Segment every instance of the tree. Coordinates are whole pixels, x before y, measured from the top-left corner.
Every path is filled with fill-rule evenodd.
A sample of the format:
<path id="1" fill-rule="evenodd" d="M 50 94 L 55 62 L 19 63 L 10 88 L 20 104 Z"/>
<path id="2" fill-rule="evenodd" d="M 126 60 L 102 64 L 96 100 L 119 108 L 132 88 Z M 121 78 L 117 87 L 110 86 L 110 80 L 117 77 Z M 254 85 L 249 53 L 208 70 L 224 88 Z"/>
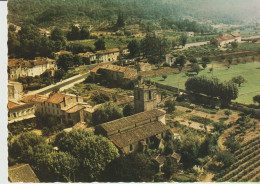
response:
<path id="1" fill-rule="evenodd" d="M 218 122 L 213 123 L 214 131 L 221 133 L 220 134 L 225 130 L 227 129 L 227 125 L 222 121 Z"/>
<path id="2" fill-rule="evenodd" d="M 194 57 L 192 57 L 188 60 L 192 63 L 197 63 L 198 62 L 196 58 Z"/>
<path id="3" fill-rule="evenodd" d="M 119 12 L 117 21 L 116 26 L 116 27 L 120 28 L 124 26 L 125 25 L 124 20 L 123 14 L 120 12 Z"/>
<path id="4" fill-rule="evenodd" d="M 196 63 L 192 64 L 192 66 L 191 71 L 194 72 L 198 73 L 196 74 L 198 75 L 201 70 L 200 66 Z"/>
<path id="5" fill-rule="evenodd" d="M 134 112 L 134 108 L 133 104 L 127 104 L 123 109 L 123 115 L 126 117 L 134 114 L 135 110 Z"/>
<path id="6" fill-rule="evenodd" d="M 231 45 L 233 49 L 236 49 L 238 47 L 238 43 L 235 41 L 230 43 L 232 44 Z"/>
<path id="7" fill-rule="evenodd" d="M 117 159 L 116 159 L 109 164 L 107 166 L 103 174 L 102 173 L 102 177 L 101 181 L 108 182 L 151 182 L 156 172 L 155 165 L 152 161 L 151 161 L 149 156 L 143 153 L 132 153 L 127 155 L 122 155 Z"/>
<path id="8" fill-rule="evenodd" d="M 247 81 L 245 78 L 240 75 L 241 76 L 234 77 L 230 80 L 233 80 L 231 81 L 239 85 L 239 87 L 240 87 L 242 83 L 246 83 Z"/>
<path id="9" fill-rule="evenodd" d="M 80 31 L 80 39 L 84 40 L 85 39 L 89 39 L 90 36 L 90 32 L 89 31 L 86 27 L 82 27 Z"/>
<path id="10" fill-rule="evenodd" d="M 60 55 L 57 61 L 57 66 L 66 72 L 68 71 L 68 69 L 74 65 L 73 60 L 74 60 L 74 56 L 71 54 L 64 54 Z"/>
<path id="11" fill-rule="evenodd" d="M 202 62 L 205 63 L 210 63 L 210 61 L 209 57 L 202 57 Z"/>
<path id="12" fill-rule="evenodd" d="M 167 77 L 167 75 L 162 75 L 162 78 L 165 80 Z"/>
<path id="13" fill-rule="evenodd" d="M 233 60 L 233 58 L 231 57 L 229 57 L 228 60 L 229 65 L 231 65 Z"/>
<path id="14" fill-rule="evenodd" d="M 225 146 L 229 149 L 231 153 L 236 153 L 234 152 L 241 148 L 240 144 L 239 143 L 236 139 L 235 136 L 232 135 L 232 136 L 227 137 L 226 141 L 224 143 Z"/>
<path id="15" fill-rule="evenodd" d="M 207 63 L 205 62 L 204 63 L 203 61 L 202 66 L 204 69 L 207 67 Z"/>
<path id="16" fill-rule="evenodd" d="M 180 65 L 182 68 L 186 63 L 186 57 L 183 55 L 181 55 L 176 58 L 176 62 L 175 63 Z"/>
<path id="17" fill-rule="evenodd" d="M 253 97 L 253 99 L 254 103 L 258 103 L 260 106 L 260 95 L 257 95 Z"/>
<path id="18" fill-rule="evenodd" d="M 179 37 L 179 41 L 183 47 L 186 45 L 187 39 L 188 38 L 186 34 L 181 34 L 180 39 Z"/>
<path id="19" fill-rule="evenodd" d="M 93 122 L 95 125 L 111 121 L 123 117 L 123 114 L 121 109 L 119 109 L 119 107 L 112 103 L 108 102 L 98 108 L 93 114 Z"/>
<path id="20" fill-rule="evenodd" d="M 241 61 L 240 58 L 237 58 L 236 61 L 238 65 Z"/>
<path id="21" fill-rule="evenodd" d="M 40 175 L 44 175 L 41 177 L 48 180 L 45 182 L 72 182 L 74 181 L 76 172 L 79 166 L 79 163 L 77 159 L 67 152 L 63 152 L 59 151 L 61 152 L 54 152 L 43 155 L 37 160 L 37 164 L 40 166 L 37 169 Z"/>
<path id="22" fill-rule="evenodd" d="M 137 40 L 134 39 L 130 41 L 128 45 L 128 48 L 130 52 L 130 56 L 133 57 L 139 53 L 140 52 L 140 48 L 139 44 Z"/>
<path id="23" fill-rule="evenodd" d="M 57 135 L 55 141 L 55 145 L 57 145 L 61 151 L 70 153 L 72 155 L 78 160 L 79 164 L 79 168 L 76 174 L 76 180 L 83 182 L 97 181 L 98 178 L 101 172 L 105 169 L 106 165 L 119 156 L 118 150 L 111 141 L 106 138 L 102 136 L 97 136 L 90 132 L 83 130 L 74 130 L 68 133 L 63 132 Z"/>
<path id="24" fill-rule="evenodd" d="M 55 28 L 51 33 L 50 39 L 56 42 L 54 44 L 55 46 L 55 50 L 53 51 L 59 51 L 65 48 L 66 44 L 66 39 L 63 32 L 60 28 Z"/>
<path id="25" fill-rule="evenodd" d="M 220 151 L 216 156 L 216 161 L 217 161 L 222 163 L 224 168 L 226 168 L 230 166 L 231 165 L 236 162 L 236 160 L 235 155 L 227 151 Z"/>
<path id="26" fill-rule="evenodd" d="M 78 26 L 73 25 L 71 26 L 71 30 L 72 31 L 68 32 L 67 36 L 68 40 L 79 40 L 80 38 L 80 30 Z"/>
<path id="27" fill-rule="evenodd" d="M 176 160 L 170 157 L 167 157 L 165 162 L 162 168 L 162 171 L 166 174 L 164 175 L 168 178 L 172 177 L 170 176 L 172 175 L 178 171 L 178 166 Z"/>
<path id="28" fill-rule="evenodd" d="M 175 109 L 176 111 L 176 106 L 175 108 L 176 104 L 175 102 L 171 100 L 167 100 L 165 103 L 165 107 L 167 107 L 167 111 L 170 113 L 174 111 Z"/>
<path id="29" fill-rule="evenodd" d="M 8 152 L 10 157 L 15 158 L 23 162 L 30 162 L 31 159 L 30 156 L 33 155 L 34 149 L 38 146 L 36 145 L 47 144 L 42 136 L 39 136 L 34 133 L 31 133 L 27 132 L 25 133 L 21 133 L 19 136 L 15 137 L 9 145 L 9 147 Z"/>
<path id="30" fill-rule="evenodd" d="M 103 39 L 99 39 L 93 44 L 95 45 L 95 49 L 96 51 L 101 50 L 105 50 L 106 49 L 105 42 Z"/>

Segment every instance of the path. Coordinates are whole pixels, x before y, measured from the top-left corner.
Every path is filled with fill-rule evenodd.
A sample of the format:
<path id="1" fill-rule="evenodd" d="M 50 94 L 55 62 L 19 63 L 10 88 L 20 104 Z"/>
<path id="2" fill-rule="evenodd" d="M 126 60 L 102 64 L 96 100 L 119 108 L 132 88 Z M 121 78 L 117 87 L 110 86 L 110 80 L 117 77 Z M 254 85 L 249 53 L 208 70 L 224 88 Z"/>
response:
<path id="1" fill-rule="evenodd" d="M 86 73 L 77 75 L 70 78 L 64 80 L 55 84 L 50 85 L 46 87 L 42 88 L 38 90 L 33 91 L 29 91 L 26 95 L 30 95 L 41 94 L 41 95 L 50 93 L 51 92 L 56 89 L 58 89 L 62 90 L 67 89 L 73 86 L 78 83 L 82 82 L 89 76 L 90 72 L 89 71 Z"/>

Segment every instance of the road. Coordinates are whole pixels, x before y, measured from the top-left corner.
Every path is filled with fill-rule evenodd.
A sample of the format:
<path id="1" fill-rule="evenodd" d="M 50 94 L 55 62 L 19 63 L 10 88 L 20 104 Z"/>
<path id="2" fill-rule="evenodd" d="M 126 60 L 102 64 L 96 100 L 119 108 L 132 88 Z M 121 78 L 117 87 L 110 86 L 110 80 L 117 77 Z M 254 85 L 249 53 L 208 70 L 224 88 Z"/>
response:
<path id="1" fill-rule="evenodd" d="M 188 47 L 199 46 L 206 45 L 210 42 L 208 41 L 204 41 L 206 42 L 198 42 L 186 44 L 183 48 L 178 49 L 176 49 L 180 51 L 183 50 L 190 48 Z"/>
<path id="2" fill-rule="evenodd" d="M 82 82 L 89 76 L 90 72 L 89 70 L 87 73 L 77 75 L 70 78 L 64 80 L 55 84 L 50 85 L 46 87 L 42 88 L 38 90 L 33 91 L 29 91 L 26 95 L 33 95 L 38 94 L 42 95 L 47 94 L 51 92 L 56 89 L 62 90 L 67 89 L 73 86 L 78 83 Z"/>

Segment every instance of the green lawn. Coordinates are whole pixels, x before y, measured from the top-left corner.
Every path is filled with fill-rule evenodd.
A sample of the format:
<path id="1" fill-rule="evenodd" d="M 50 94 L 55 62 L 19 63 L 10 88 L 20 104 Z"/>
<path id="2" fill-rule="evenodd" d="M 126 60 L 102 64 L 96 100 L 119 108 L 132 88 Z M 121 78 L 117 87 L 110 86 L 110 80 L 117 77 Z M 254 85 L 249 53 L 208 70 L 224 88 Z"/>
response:
<path id="1" fill-rule="evenodd" d="M 235 76 L 242 75 L 248 82 L 244 84 L 243 83 L 239 89 L 239 96 L 236 100 L 237 102 L 244 103 L 253 103 L 252 99 L 255 95 L 260 94 L 260 64 L 259 62 L 255 62 L 253 63 L 242 64 L 236 65 L 232 65 L 230 69 L 228 71 L 226 67 L 216 68 L 214 70 L 213 75 L 223 81 L 228 80 Z M 163 77 L 155 77 L 151 78 L 151 80 L 164 84 L 169 85 L 183 89 L 185 89 L 185 83 L 188 78 L 185 74 L 185 72 L 181 72 L 183 73 L 168 75 L 168 76 L 164 82 L 162 78 Z M 209 73 L 209 68 L 206 68 L 206 70 L 200 72 L 199 75 L 203 75 L 210 76 L 213 74 Z"/>

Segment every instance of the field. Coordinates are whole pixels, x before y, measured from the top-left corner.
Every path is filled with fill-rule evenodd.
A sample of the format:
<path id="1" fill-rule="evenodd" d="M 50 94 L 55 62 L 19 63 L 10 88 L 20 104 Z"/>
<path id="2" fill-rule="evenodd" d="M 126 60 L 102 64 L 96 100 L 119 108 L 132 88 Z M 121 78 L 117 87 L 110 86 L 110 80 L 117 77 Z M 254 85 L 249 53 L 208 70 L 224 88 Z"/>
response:
<path id="1" fill-rule="evenodd" d="M 252 99 L 255 95 L 260 94 L 260 63 L 258 62 L 252 62 L 254 63 L 250 63 L 235 65 L 231 65 L 230 69 L 226 69 L 228 68 L 224 66 L 217 67 L 219 68 L 214 68 L 213 75 L 223 81 L 227 81 L 231 79 L 232 77 L 240 75 L 244 77 L 248 82 L 243 84 L 239 88 L 239 95 L 236 101 L 241 103 L 245 103 L 249 104 L 254 102 L 253 101 Z M 153 77 L 150 79 L 157 82 L 175 87 L 178 87 L 182 89 L 185 89 L 185 83 L 188 78 L 185 74 L 185 72 L 181 72 L 180 74 L 174 74 L 168 75 L 166 79 L 164 81 L 161 76 Z M 210 65 L 208 65 L 208 67 L 204 70 L 199 73 L 199 77 L 201 75 L 212 76 L 212 73 L 209 72 Z"/>

